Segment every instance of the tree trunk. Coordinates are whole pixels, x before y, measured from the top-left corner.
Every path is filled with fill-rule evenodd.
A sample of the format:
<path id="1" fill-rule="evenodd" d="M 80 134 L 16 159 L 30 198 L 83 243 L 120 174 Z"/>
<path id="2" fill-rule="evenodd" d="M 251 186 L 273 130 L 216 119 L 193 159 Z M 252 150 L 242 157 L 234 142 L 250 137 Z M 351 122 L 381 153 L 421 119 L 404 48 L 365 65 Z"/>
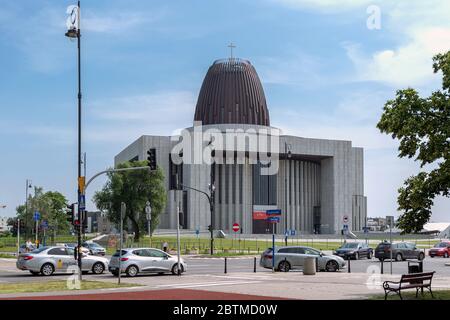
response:
<path id="1" fill-rule="evenodd" d="M 131 211 L 129 217 L 133 225 L 134 233 L 135 231 L 134 241 L 137 242 L 139 241 L 140 235 L 139 226 L 136 220 L 135 219 L 133 211 L 132 213 Z"/>

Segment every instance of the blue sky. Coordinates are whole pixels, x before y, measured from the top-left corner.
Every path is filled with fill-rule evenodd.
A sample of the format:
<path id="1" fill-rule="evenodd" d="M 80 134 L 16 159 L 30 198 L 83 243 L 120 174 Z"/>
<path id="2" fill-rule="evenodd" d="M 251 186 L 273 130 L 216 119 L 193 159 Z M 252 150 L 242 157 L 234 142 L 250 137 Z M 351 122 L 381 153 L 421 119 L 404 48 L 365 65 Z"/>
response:
<path id="1" fill-rule="evenodd" d="M 375 127 L 385 101 L 394 96 L 397 89 L 413 86 L 425 95 L 440 87 L 440 77 L 432 74 L 431 59 L 433 55 L 450 49 L 450 2 L 407 0 L 391 1 L 343 0 L 339 1 L 325 0 L 139 1 L 82 1 L 83 145 L 87 155 L 87 177 L 112 165 L 114 155 L 142 134 L 171 135 L 176 129 L 191 126 L 197 96 L 205 73 L 215 59 L 229 57 L 229 42 L 236 43 L 235 55 L 250 60 L 257 69 L 265 90 L 272 124 L 288 134 L 310 137 L 352 140 L 354 145 L 365 148 L 365 183 L 369 216 L 397 215 L 396 206 L 397 189 L 405 178 L 417 172 L 418 166 L 410 160 L 396 158 L 397 143 L 387 136 L 380 134 Z M 0 215 L 14 215 L 16 206 L 24 201 L 26 178 L 47 190 L 60 190 L 73 202 L 76 197 L 76 45 L 64 37 L 67 6 L 76 2 L 58 0 L 36 1 L 31 0 L 13 1 L 0 0 L 0 108 L 1 112 L 0 125 L 0 204 L 6 204 Z M 438 198 L 434 208 L 432 221 L 449 221 L 450 200 Z M 380 9 L 381 29 L 370 30 L 366 23 L 371 13 L 370 4 Z M 105 180 L 99 178 L 90 191 L 101 188 Z M 87 209 L 94 210 L 94 206 L 89 200 Z"/>

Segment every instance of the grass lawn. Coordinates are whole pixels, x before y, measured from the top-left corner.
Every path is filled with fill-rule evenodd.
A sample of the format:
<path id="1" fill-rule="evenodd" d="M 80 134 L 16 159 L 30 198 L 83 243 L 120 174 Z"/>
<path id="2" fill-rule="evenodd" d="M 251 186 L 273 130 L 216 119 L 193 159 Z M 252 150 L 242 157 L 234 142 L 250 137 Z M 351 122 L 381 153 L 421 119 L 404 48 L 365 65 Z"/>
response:
<path id="1" fill-rule="evenodd" d="M 10 283 L 0 284 L 0 294 L 23 293 L 40 292 L 63 291 L 70 290 L 67 286 L 67 281 L 61 280 L 55 281 L 34 282 L 20 283 Z M 81 290 L 112 288 L 139 286 L 135 284 L 122 283 L 120 286 L 116 283 L 97 281 L 82 281 Z"/>
<path id="2" fill-rule="evenodd" d="M 402 290 L 402 294 L 403 300 L 450 300 L 450 290 L 433 290 L 434 299 L 431 295 L 427 289 L 424 289 L 424 293 L 423 297 L 419 291 L 419 294 L 417 299 L 415 296 L 415 289 L 407 290 L 403 291 Z M 388 300 L 400 300 L 400 297 L 396 294 L 390 293 L 387 299 Z M 384 300 L 384 295 L 376 295 L 371 297 L 370 296 L 369 300 Z"/>
<path id="3" fill-rule="evenodd" d="M 4 254 L 0 253 L 0 258 L 6 258 L 17 259 L 17 257 L 11 254 Z"/>

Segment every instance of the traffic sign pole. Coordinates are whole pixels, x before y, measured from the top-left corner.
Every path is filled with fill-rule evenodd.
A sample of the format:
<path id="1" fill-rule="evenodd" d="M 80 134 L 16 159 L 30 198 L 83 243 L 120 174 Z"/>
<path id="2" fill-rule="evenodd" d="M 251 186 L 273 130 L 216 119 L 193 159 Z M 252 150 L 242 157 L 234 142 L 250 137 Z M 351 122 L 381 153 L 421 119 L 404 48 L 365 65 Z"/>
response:
<path id="1" fill-rule="evenodd" d="M 272 223 L 272 246 L 273 250 L 272 267 L 272 272 L 275 272 L 275 223 Z"/>

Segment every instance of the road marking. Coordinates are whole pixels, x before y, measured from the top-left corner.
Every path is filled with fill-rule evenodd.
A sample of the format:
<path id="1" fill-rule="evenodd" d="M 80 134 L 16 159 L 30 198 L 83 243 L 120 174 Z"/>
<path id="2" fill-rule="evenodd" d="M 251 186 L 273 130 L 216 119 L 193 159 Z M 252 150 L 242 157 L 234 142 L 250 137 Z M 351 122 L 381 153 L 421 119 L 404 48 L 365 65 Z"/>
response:
<path id="1" fill-rule="evenodd" d="M 218 281 L 220 282 L 201 283 L 181 284 L 160 285 L 155 286 L 158 288 L 192 288 L 198 287 L 219 286 L 231 285 L 244 284 L 254 284 L 262 282 L 260 281 Z"/>

